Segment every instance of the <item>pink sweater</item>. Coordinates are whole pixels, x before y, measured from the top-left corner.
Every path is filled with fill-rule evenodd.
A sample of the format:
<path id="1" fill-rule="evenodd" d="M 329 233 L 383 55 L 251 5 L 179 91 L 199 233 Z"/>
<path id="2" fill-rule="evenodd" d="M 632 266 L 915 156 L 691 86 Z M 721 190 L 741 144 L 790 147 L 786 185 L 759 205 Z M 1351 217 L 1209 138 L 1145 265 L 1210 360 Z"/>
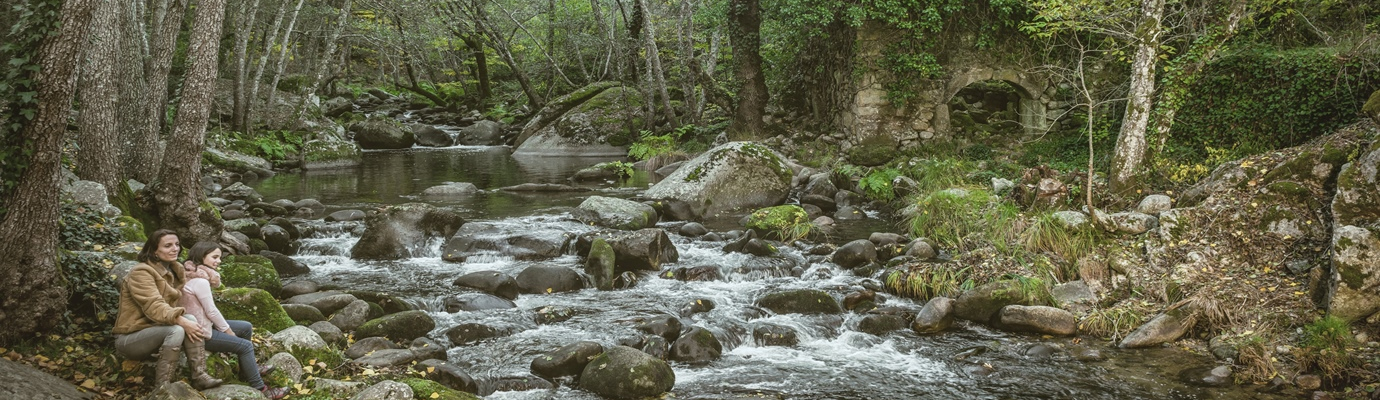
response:
<path id="1" fill-rule="evenodd" d="M 211 293 L 211 286 L 208 279 L 197 277 L 189 280 L 182 289 L 183 294 L 179 301 L 180 305 L 185 308 L 186 314 L 195 316 L 204 329 L 209 333 L 212 327 L 217 331 L 223 331 L 228 329 L 228 324 L 216 306 Z M 200 270 L 213 274 L 217 273 L 202 266 Z"/>

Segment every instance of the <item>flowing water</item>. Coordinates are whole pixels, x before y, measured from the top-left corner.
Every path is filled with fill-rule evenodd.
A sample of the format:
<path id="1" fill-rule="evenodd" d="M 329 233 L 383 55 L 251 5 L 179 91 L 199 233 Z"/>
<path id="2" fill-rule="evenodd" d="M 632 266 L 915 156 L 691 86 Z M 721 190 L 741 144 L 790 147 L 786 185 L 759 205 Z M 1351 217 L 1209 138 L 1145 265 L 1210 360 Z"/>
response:
<path id="1" fill-rule="evenodd" d="M 671 235 L 681 255 L 678 263 L 662 268 L 717 266 L 725 279 L 711 282 L 684 282 L 647 275 L 633 288 L 606 292 L 592 289 L 545 295 L 520 295 L 515 309 L 449 313 L 442 306 L 445 297 L 464 292 L 450 284 L 455 278 L 476 271 L 500 271 L 514 276 L 531 265 L 561 265 L 582 271 L 581 260 L 572 254 L 545 261 L 521 261 L 498 255 L 472 257 L 460 264 L 440 260 L 441 240 L 426 244 L 416 258 L 387 262 L 351 260 L 347 255 L 363 229 L 359 222 L 309 222 L 314 235 L 303 238 L 299 258 L 313 269 L 305 278 L 324 284 L 397 294 L 429 311 L 438 323 L 430 337 L 446 343 L 444 331 L 461 323 L 479 322 L 511 334 L 449 349 L 448 358 L 482 383 L 527 375 L 533 357 L 583 339 L 610 346 L 625 338 L 640 336 L 629 321 L 661 314 L 678 315 L 686 326 L 706 327 L 724 344 L 723 358 L 700 367 L 673 362 L 676 398 L 722 399 L 758 395 L 769 398 L 812 399 L 1228 399 L 1269 398 L 1252 387 L 1205 387 L 1190 385 L 1177 377 L 1182 371 L 1215 366 L 1212 359 L 1171 348 L 1127 351 L 1106 348 L 1099 339 L 1085 339 L 1098 344 L 1074 344 L 1071 339 L 1012 334 L 966 323 L 938 336 L 919 336 L 905 328 L 880 337 L 854 330 L 860 315 L 849 313 L 839 317 L 764 315 L 751 304 L 765 293 L 798 288 L 822 289 L 838 297 L 862 288 L 867 280 L 791 246 L 781 246 L 781 257 L 767 258 L 720 251 L 725 242 L 708 242 Z M 537 233 L 579 233 L 597 229 L 572 220 L 560 207 L 577 206 L 586 196 L 635 197 L 649 186 L 650 179 L 642 175 L 628 182 L 589 185 L 590 192 L 518 194 L 488 190 L 523 183 L 561 183 L 576 170 L 608 159 L 511 157 L 506 147 L 456 147 L 366 152 L 360 168 L 279 175 L 253 185 L 267 200 L 317 198 L 332 210 L 421 201 L 452 208 L 469 221 L 481 221 Z M 759 324 L 790 326 L 800 334 L 798 346 L 757 346 L 750 332 Z M 555 390 L 497 391 L 490 399 L 598 399 L 595 395 L 564 385 Z M 417 196 L 426 188 L 447 182 L 470 182 L 487 192 L 444 201 L 428 201 Z M 1025 350 L 1039 343 L 1065 349 L 1090 345 L 1107 355 L 1104 361 L 1076 361 L 1065 352 L 1043 357 L 1025 356 Z M 890 221 L 843 222 L 834 240 L 839 243 L 893 226 Z M 532 310 L 545 306 L 563 306 L 575 311 L 565 322 L 538 325 Z M 681 311 L 696 300 L 712 300 L 715 309 L 690 315 Z M 887 295 L 886 305 L 920 309 L 913 301 Z M 715 232 L 733 229 L 735 220 L 717 220 L 706 223 Z"/>

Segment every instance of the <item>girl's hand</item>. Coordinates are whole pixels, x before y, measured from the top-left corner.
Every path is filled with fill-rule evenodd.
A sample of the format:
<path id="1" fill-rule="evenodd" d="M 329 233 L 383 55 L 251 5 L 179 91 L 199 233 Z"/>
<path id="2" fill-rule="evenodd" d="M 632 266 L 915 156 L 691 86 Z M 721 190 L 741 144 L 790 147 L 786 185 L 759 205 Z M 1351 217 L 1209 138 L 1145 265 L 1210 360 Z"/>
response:
<path id="1" fill-rule="evenodd" d="M 220 330 L 221 332 L 234 336 L 235 334 L 228 326 Z"/>
<path id="2" fill-rule="evenodd" d="M 198 343 L 205 339 L 204 338 L 209 337 L 209 332 L 205 332 L 202 328 L 201 325 L 191 320 L 184 318 L 178 318 L 177 322 L 179 326 L 183 327 L 188 339 L 192 341 L 192 343 Z"/>

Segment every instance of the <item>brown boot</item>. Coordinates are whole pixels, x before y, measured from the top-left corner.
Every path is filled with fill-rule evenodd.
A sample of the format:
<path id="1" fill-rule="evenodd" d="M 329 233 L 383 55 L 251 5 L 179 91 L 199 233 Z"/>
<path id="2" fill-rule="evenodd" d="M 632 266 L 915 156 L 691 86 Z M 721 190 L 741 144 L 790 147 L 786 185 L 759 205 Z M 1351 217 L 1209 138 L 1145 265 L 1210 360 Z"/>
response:
<path id="1" fill-rule="evenodd" d="M 180 346 L 162 346 L 157 355 L 156 369 L 154 386 L 159 387 L 170 382 L 177 371 L 182 349 Z"/>
<path id="2" fill-rule="evenodd" d="M 211 377 L 207 372 L 207 354 L 203 343 L 185 344 L 185 350 L 187 355 L 190 372 L 192 386 L 198 390 L 204 390 L 220 386 L 224 381 Z"/>

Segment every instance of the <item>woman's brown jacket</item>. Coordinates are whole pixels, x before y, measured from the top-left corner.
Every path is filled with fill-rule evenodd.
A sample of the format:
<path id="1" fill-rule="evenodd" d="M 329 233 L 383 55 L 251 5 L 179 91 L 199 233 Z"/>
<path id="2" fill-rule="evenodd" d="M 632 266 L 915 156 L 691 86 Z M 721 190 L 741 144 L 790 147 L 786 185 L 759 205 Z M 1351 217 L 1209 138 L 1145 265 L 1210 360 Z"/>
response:
<path id="1" fill-rule="evenodd" d="M 182 268 L 167 268 L 161 265 L 157 266 L 139 262 L 126 276 L 120 286 L 119 307 L 112 333 L 117 334 L 127 334 L 158 325 L 176 325 L 176 319 L 182 316 L 185 311 L 183 307 L 178 307 L 182 287 L 186 282 Z"/>

